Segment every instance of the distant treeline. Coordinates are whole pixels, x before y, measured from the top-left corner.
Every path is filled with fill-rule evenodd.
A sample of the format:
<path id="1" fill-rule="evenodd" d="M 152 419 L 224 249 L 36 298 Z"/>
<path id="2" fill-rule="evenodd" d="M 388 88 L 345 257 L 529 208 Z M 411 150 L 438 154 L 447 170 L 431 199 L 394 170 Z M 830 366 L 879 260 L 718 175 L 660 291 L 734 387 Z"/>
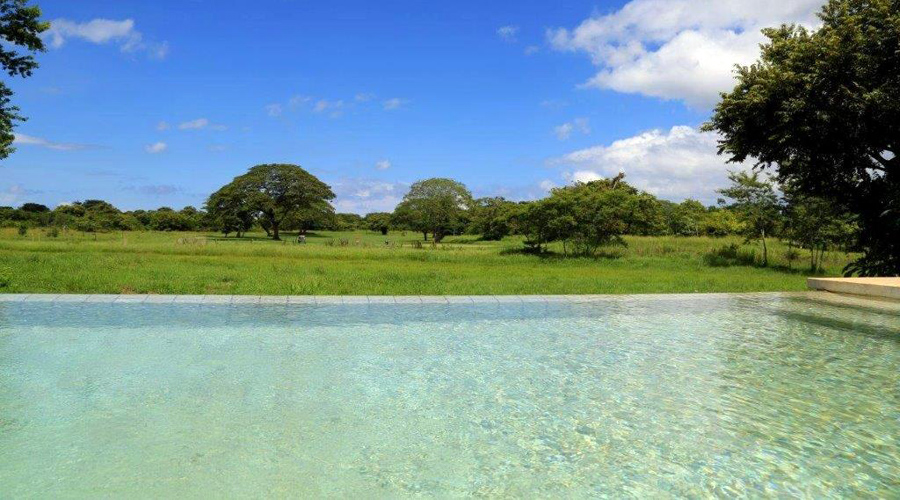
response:
<path id="1" fill-rule="evenodd" d="M 296 165 L 260 165 L 210 196 L 203 210 L 189 206 L 180 210 L 164 207 L 154 210 L 121 211 L 106 201 L 92 200 L 60 205 L 53 209 L 36 203 L 26 203 L 18 208 L 0 207 L 0 225 L 18 227 L 23 235 L 32 227 L 52 228 L 49 234 L 55 237 L 60 229 L 90 232 L 146 230 L 165 231 L 216 231 L 239 237 L 250 230 L 262 230 L 277 240 L 279 230 L 371 230 L 387 235 L 391 230 L 418 231 L 424 240 L 439 242 L 447 235 L 473 234 L 485 240 L 499 240 L 510 235 L 524 235 L 525 252 L 543 253 L 549 243 L 560 243 L 564 254 L 591 255 L 604 245 L 624 244 L 623 235 L 658 236 L 664 235 L 721 237 L 736 234 L 761 244 L 763 264 L 767 263 L 767 238 L 777 237 L 810 252 L 810 263 L 814 269 L 827 249 L 853 249 L 858 229 L 852 217 L 836 211 L 830 202 L 802 195 L 757 174 L 731 173 L 731 186 L 719 191 L 724 196 L 715 207 L 690 199 L 677 203 L 660 199 L 625 182 L 625 175 L 553 189 L 548 196 L 540 200 L 515 202 L 499 197 L 474 198 L 464 185 L 451 179 L 436 178 L 416 182 L 392 213 L 380 212 L 364 215 L 334 212 L 330 200 L 334 197 L 329 187 Z"/>

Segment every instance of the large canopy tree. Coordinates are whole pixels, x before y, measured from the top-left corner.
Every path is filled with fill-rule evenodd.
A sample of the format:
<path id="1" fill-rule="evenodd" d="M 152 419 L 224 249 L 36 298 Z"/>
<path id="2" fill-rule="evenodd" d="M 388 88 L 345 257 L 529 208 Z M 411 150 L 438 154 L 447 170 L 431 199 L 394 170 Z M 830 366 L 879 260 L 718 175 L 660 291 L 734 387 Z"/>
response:
<path id="1" fill-rule="evenodd" d="M 280 240 L 279 232 L 283 222 L 304 213 L 321 211 L 335 195 L 329 186 L 299 166 L 288 164 L 263 164 L 251 168 L 246 174 L 239 176 L 211 196 L 207 203 L 210 214 L 219 215 L 218 206 L 226 209 L 232 215 L 239 215 L 241 208 L 256 214 L 271 233 L 273 239 Z"/>
<path id="2" fill-rule="evenodd" d="M 402 201 L 395 210 L 395 218 L 399 224 L 408 226 L 423 233 L 426 240 L 428 232 L 432 234 L 434 241 L 439 242 L 445 235 L 458 229 L 463 226 L 466 212 L 473 204 L 472 195 L 464 185 L 451 179 L 441 178 L 434 178 L 416 182 L 412 185 Z"/>
<path id="3" fill-rule="evenodd" d="M 719 151 L 737 163 L 752 158 L 759 168 L 775 168 L 780 182 L 814 196 L 820 196 L 857 215 L 860 227 L 860 244 L 866 255 L 845 270 L 863 275 L 900 275 L 900 91 L 900 0 L 830 0 L 820 13 L 822 28 L 812 32 L 801 27 L 784 26 L 763 31 L 769 40 L 762 48 L 761 58 L 751 66 L 737 68 L 738 85 L 723 97 L 706 129 L 722 133 Z"/>
<path id="4" fill-rule="evenodd" d="M 38 65 L 32 54 L 21 54 L 15 49 L 19 46 L 32 53 L 46 50 L 39 34 L 49 28 L 49 23 L 40 21 L 41 13 L 40 7 L 27 5 L 27 0 L 0 0 L 0 64 L 9 76 L 30 77 Z M 0 81 L 0 160 L 7 157 L 15 150 L 12 146 L 14 139 L 13 129 L 16 121 L 25 121 L 19 113 L 19 108 L 11 103 L 13 91 Z"/>

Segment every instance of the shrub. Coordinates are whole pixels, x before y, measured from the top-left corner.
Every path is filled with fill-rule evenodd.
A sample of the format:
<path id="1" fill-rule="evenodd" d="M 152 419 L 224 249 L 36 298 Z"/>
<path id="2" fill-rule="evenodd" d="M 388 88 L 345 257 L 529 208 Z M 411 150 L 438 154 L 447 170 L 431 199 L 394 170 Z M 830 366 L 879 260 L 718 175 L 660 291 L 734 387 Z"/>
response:
<path id="1" fill-rule="evenodd" d="M 57 238 L 59 235 L 59 231 L 57 227 L 51 227 L 47 232 L 47 236 L 53 238 Z"/>
<path id="2" fill-rule="evenodd" d="M 12 274 L 11 270 L 7 267 L 0 267 L 0 289 L 4 289 L 9 287 L 12 283 Z"/>
<path id="3" fill-rule="evenodd" d="M 18 232 L 19 236 L 26 236 L 28 232 L 28 228 L 27 224 L 23 223 L 18 226 Z"/>

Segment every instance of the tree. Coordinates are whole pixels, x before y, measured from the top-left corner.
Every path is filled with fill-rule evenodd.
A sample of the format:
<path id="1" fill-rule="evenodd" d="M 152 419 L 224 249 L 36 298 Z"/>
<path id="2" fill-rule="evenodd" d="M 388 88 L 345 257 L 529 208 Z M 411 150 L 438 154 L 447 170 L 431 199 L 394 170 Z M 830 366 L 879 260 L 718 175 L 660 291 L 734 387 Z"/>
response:
<path id="1" fill-rule="evenodd" d="M 720 194 L 735 201 L 731 207 L 743 216 L 745 222 L 744 233 L 747 241 L 760 240 L 763 250 L 763 266 L 768 266 L 767 237 L 772 235 L 777 227 L 781 208 L 780 202 L 771 181 L 760 178 L 760 172 L 749 173 L 741 171 L 739 172 L 729 172 L 730 187 L 718 190 Z"/>
<path id="2" fill-rule="evenodd" d="M 552 241 L 562 241 L 564 252 L 568 253 L 569 244 L 575 254 L 592 255 L 603 245 L 625 243 L 622 238 L 637 207 L 644 203 L 639 199 L 645 195 L 623 181 L 624 173 L 614 178 L 576 184 L 552 190 L 549 197 L 531 204 L 525 209 L 521 217 L 528 237 L 525 244 L 528 249 L 541 252 L 545 244 Z"/>
<path id="3" fill-rule="evenodd" d="M 264 164 L 252 167 L 246 174 L 239 176 L 211 196 L 207 203 L 211 212 L 216 210 L 215 205 L 224 200 L 212 198 L 224 190 L 222 197 L 229 198 L 228 205 L 231 214 L 235 214 L 238 206 L 252 213 L 257 214 L 268 231 L 270 229 L 273 240 L 280 240 L 279 232 L 283 222 L 304 211 L 327 205 L 335 196 L 330 187 L 308 172 L 297 165 L 283 164 Z"/>
<path id="4" fill-rule="evenodd" d="M 814 272 L 820 270 L 824 254 L 832 247 L 851 244 L 856 232 L 856 226 L 853 216 L 836 209 L 835 205 L 819 197 L 809 196 L 791 189 L 786 189 L 785 198 L 785 234 L 791 241 L 809 250 L 810 254 L 810 270 Z"/>
<path id="5" fill-rule="evenodd" d="M 485 197 L 473 201 L 471 212 L 470 232 L 481 235 L 482 240 L 493 241 L 498 241 L 511 233 L 512 229 L 511 220 L 516 204 L 501 197 Z"/>
<path id="6" fill-rule="evenodd" d="M 752 158 L 760 168 L 774 168 L 781 184 L 791 184 L 808 195 L 821 197 L 856 214 L 861 230 L 859 237 L 864 256 L 846 269 L 847 274 L 876 275 L 900 275 L 900 124 L 900 6 L 896 0 L 830 0 L 819 14 L 823 27 L 813 32 L 793 25 L 763 30 L 769 41 L 763 46 L 760 59 L 751 66 L 737 68 L 738 83 L 730 93 L 724 94 L 711 120 L 704 128 L 721 132 L 719 152 L 737 163 Z"/>
<path id="7" fill-rule="evenodd" d="M 45 47 L 40 34 L 49 28 L 49 23 L 40 20 L 41 12 L 40 7 L 27 5 L 27 0 L 0 0 L 0 38 L 4 43 L 0 44 L 0 63 L 9 76 L 30 77 L 38 65 L 32 54 L 20 54 L 15 48 L 20 47 L 32 53 L 45 51 Z M 0 81 L 0 159 L 5 159 L 15 150 L 13 147 L 15 122 L 26 120 L 19 113 L 19 108 L 10 102 L 14 92 Z"/>
<path id="8" fill-rule="evenodd" d="M 379 232 L 383 235 L 387 235 L 391 225 L 391 214 L 383 212 L 368 213 L 364 218 L 364 222 L 369 231 Z"/>
<path id="9" fill-rule="evenodd" d="M 464 185 L 454 180 L 443 178 L 432 178 L 414 183 L 398 207 L 398 218 L 414 229 L 423 233 L 423 237 L 427 241 L 427 234 L 432 233 L 434 242 L 440 242 L 446 234 L 460 231 L 465 224 L 465 214 L 472 204 L 472 198 L 471 194 Z"/>
<path id="10" fill-rule="evenodd" d="M 255 220 L 255 216 L 244 195 L 234 184 L 230 183 L 213 193 L 207 200 L 205 206 L 215 226 L 226 236 L 234 231 L 238 238 L 251 229 Z M 148 220 L 145 224 L 150 224 Z"/>

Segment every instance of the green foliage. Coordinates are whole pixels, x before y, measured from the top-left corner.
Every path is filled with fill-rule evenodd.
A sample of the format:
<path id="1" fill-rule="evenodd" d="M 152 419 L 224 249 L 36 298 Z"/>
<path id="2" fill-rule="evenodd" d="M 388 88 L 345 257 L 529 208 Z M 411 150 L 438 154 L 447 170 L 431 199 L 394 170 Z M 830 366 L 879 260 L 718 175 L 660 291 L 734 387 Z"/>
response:
<path id="1" fill-rule="evenodd" d="M 601 180 L 554 189 L 549 197 L 529 205 L 521 215 L 528 238 L 525 246 L 540 253 L 547 242 L 562 241 L 564 254 L 570 250 L 577 255 L 594 255 L 601 246 L 611 244 L 623 244 L 622 235 L 630 229 L 640 233 L 660 230 L 664 225 L 661 206 L 652 196 L 640 192 L 623 181 L 624 173 L 613 179 Z"/>
<path id="2" fill-rule="evenodd" d="M 371 231 L 379 232 L 383 235 L 387 235 L 391 226 L 391 214 L 384 212 L 377 212 L 373 213 L 369 213 L 364 217 L 363 222 L 366 228 Z"/>
<path id="3" fill-rule="evenodd" d="M 751 66 L 738 68 L 738 83 L 732 92 L 724 95 L 706 129 L 721 132 L 720 152 L 739 162 L 752 157 L 759 166 L 775 168 L 780 181 L 808 195 L 820 197 L 854 212 L 860 227 L 859 244 L 866 255 L 846 270 L 864 275 L 900 275 L 900 153 L 897 139 L 900 135 L 900 9 L 896 0 L 830 0 L 821 10 L 822 27 L 814 32 L 795 26 L 784 26 L 764 31 L 769 40 L 763 47 L 760 59 Z"/>
<path id="4" fill-rule="evenodd" d="M 441 178 L 433 178 L 416 182 L 412 185 L 402 201 L 395 210 L 395 219 L 400 227 L 406 227 L 421 232 L 426 240 L 429 233 L 433 235 L 433 240 L 439 242 L 445 236 L 449 234 L 458 234 L 462 232 L 467 222 L 467 210 L 473 205 L 472 195 L 464 185 L 451 179 Z"/>
<path id="5" fill-rule="evenodd" d="M 12 271 L 9 267 L 5 266 L 0 266 L 0 291 L 9 288 L 12 283 L 13 277 Z"/>
<path id="6" fill-rule="evenodd" d="M 470 217 L 469 232 L 473 234 L 479 234 L 483 240 L 492 241 L 499 241 L 513 232 L 514 225 L 513 219 L 517 212 L 517 204 L 500 197 L 487 197 L 474 200 L 471 211 Z"/>
<path id="7" fill-rule="evenodd" d="M 809 250 L 810 256 L 810 269 L 815 272 L 820 269 L 823 256 L 829 249 L 839 246 L 849 247 L 855 238 L 857 231 L 854 217 L 838 210 L 833 203 L 821 198 L 807 195 L 793 190 L 787 190 L 786 196 L 787 204 L 785 211 L 786 218 L 784 236 L 800 246 Z"/>
<path id="8" fill-rule="evenodd" d="M 27 223 L 24 222 L 20 224 L 18 228 L 18 232 L 19 236 L 23 236 L 23 237 L 27 235 L 29 227 L 28 227 Z"/>
<path id="9" fill-rule="evenodd" d="M 389 246 L 382 235 L 366 231 L 348 233 L 321 231 L 307 233 L 307 245 L 284 244 L 266 239 L 262 231 L 247 233 L 243 239 L 223 238 L 217 233 L 138 232 L 127 234 L 127 245 L 121 233 L 83 233 L 70 230 L 53 239 L 35 232 L 27 238 L 16 237 L 15 228 L 0 229 L 0 267 L 8 267 L 12 281 L 5 292 L 48 293 L 291 294 L 420 295 L 728 292 L 806 290 L 806 273 L 787 270 L 786 245 L 774 239 L 770 245 L 770 267 L 764 268 L 737 260 L 724 267 L 710 266 L 703 257 L 713 249 L 736 243 L 739 255 L 751 255 L 754 249 L 736 238 L 622 236 L 629 246 L 615 248 L 616 259 L 561 258 L 563 242 L 548 243 L 549 252 L 539 256 L 521 253 L 521 236 L 510 236 L 499 242 L 484 241 L 468 236 L 447 236 L 442 243 L 421 245 L 421 234 L 391 234 Z M 831 251 L 823 261 L 825 275 L 835 275 L 855 256 Z"/>
<path id="10" fill-rule="evenodd" d="M 4 42 L 0 46 L 0 64 L 5 72 L 10 76 L 30 77 L 38 65 L 32 54 L 46 50 L 40 34 L 49 28 L 49 23 L 40 20 L 41 10 L 36 6 L 29 6 L 26 0 L 0 0 L 0 38 Z M 26 120 L 19 113 L 19 108 L 10 102 L 14 92 L 0 81 L 0 159 L 6 158 L 15 150 L 12 146 L 15 122 Z M 25 49 L 28 53 L 20 54 L 16 48 Z"/>
<path id="11" fill-rule="evenodd" d="M 743 220 L 743 233 L 748 241 L 757 240 L 761 242 L 763 250 L 763 266 L 768 265 L 768 251 L 766 238 L 774 235 L 779 224 L 782 205 L 771 181 L 761 178 L 759 172 L 748 173 L 742 172 L 729 172 L 729 179 L 733 185 L 718 191 L 722 195 L 735 201 L 730 207 L 740 214 Z"/>
<path id="12" fill-rule="evenodd" d="M 213 218 L 218 221 L 224 231 L 233 230 L 240 233 L 248 217 L 258 219 L 263 228 L 276 240 L 280 239 L 279 233 L 283 223 L 305 224 L 309 222 L 308 218 L 316 218 L 334 213 L 329 203 L 335 196 L 330 187 L 308 172 L 297 165 L 283 164 L 265 164 L 252 167 L 246 174 L 237 177 L 230 183 L 211 195 L 206 205 Z"/>

